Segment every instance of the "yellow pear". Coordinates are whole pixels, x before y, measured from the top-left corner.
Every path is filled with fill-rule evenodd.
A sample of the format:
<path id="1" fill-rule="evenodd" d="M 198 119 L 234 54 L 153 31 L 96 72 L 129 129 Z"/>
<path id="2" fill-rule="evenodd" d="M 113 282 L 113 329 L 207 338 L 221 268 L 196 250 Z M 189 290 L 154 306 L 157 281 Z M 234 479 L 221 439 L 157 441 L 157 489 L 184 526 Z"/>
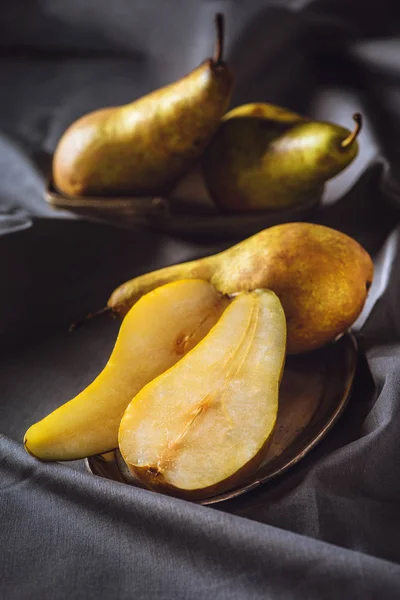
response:
<path id="1" fill-rule="evenodd" d="M 137 277 L 123 284 L 114 291 L 108 302 L 109 308 L 123 316 L 142 295 L 168 282 L 185 278 L 199 278 L 210 281 L 222 294 L 229 294 L 261 288 L 272 289 L 280 299 L 286 315 L 288 331 L 287 353 L 299 353 L 315 349 L 332 341 L 351 326 L 362 310 L 373 276 L 373 263 L 368 253 L 352 238 L 336 230 L 316 224 L 294 222 L 271 227 L 218 254 L 189 262 L 171 266 Z"/>
<path id="2" fill-rule="evenodd" d="M 62 192 L 71 196 L 110 195 L 128 195 L 144 196 L 168 194 L 177 182 L 192 166 L 201 155 L 228 106 L 232 87 L 232 76 L 222 56 L 223 44 L 223 19 L 220 13 L 217 17 L 217 45 L 214 58 L 207 60 L 186 76 L 127 105 L 101 109 L 84 116 L 71 125 L 63 135 L 56 149 L 53 162 L 53 177 L 56 187 Z"/>
<path id="3" fill-rule="evenodd" d="M 118 429 L 122 415 L 134 395 L 147 383 L 173 365 L 202 339 L 217 321 L 228 303 L 228 299 L 219 294 L 208 282 L 197 280 L 188 280 L 165 285 L 143 297 L 129 312 L 123 322 L 113 351 L 105 368 L 93 382 L 77 396 L 28 429 L 24 441 L 26 450 L 33 455 L 44 460 L 71 460 L 105 452 L 118 446 Z"/>
<path id="4" fill-rule="evenodd" d="M 222 492 L 238 484 L 256 470 L 266 453 L 277 419 L 279 387 L 285 360 L 286 326 L 284 312 L 276 295 L 267 289 L 237 295 L 207 336 L 178 363 L 143 388 L 130 403 L 122 419 L 119 431 L 119 447 L 124 460 L 131 470 L 146 487 L 184 497 L 201 498 Z"/>

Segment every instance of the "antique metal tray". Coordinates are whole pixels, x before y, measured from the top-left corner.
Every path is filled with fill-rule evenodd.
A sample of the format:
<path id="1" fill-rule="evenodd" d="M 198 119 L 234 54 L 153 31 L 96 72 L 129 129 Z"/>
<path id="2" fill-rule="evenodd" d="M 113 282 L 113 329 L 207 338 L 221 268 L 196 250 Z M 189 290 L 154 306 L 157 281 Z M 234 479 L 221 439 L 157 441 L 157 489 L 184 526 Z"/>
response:
<path id="1" fill-rule="evenodd" d="M 200 504 L 209 505 L 233 498 L 254 489 L 273 478 L 283 474 L 302 459 L 309 451 L 317 445 L 334 425 L 342 413 L 349 399 L 355 373 L 357 357 L 357 345 L 353 334 L 347 333 L 334 343 L 320 350 L 301 355 L 288 357 L 281 385 L 278 417 L 277 424 L 267 457 L 257 472 L 240 486 L 222 494 L 199 501 Z M 102 455 L 86 458 L 86 466 L 92 474 L 131 485 L 137 485 L 117 450 Z"/>
<path id="2" fill-rule="evenodd" d="M 291 221 L 306 220 L 310 215 L 312 210 L 320 201 L 321 194 L 315 197 L 311 196 L 307 203 L 299 207 L 277 211 L 266 211 L 231 213 L 220 213 L 213 204 L 198 175 L 192 175 L 169 197 L 134 197 L 122 196 L 92 197 L 82 198 L 63 195 L 55 188 L 51 179 L 48 180 L 45 195 L 46 202 L 54 208 L 66 210 L 90 220 L 104 222 L 126 228 L 144 226 L 171 234 L 187 237 L 195 235 L 207 235 L 207 237 L 230 238 L 244 238 L 270 226 Z"/>

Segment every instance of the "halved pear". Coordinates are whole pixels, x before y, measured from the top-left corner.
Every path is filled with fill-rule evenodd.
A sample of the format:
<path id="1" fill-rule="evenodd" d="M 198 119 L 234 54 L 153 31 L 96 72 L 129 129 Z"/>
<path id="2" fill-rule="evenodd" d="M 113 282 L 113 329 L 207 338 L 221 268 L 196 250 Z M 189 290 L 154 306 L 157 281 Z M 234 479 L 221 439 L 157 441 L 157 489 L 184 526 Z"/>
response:
<path id="1" fill-rule="evenodd" d="M 268 290 L 257 290 L 236 296 L 207 336 L 176 365 L 144 387 L 131 402 L 122 419 L 119 431 L 119 447 L 125 462 L 146 487 L 182 497 L 205 498 L 232 488 L 257 469 L 267 451 L 277 418 L 279 386 L 285 360 L 286 338 L 286 320 L 280 301 L 274 293 Z"/>
<path id="2" fill-rule="evenodd" d="M 105 368 L 89 386 L 77 396 L 28 429 L 24 441 L 26 450 L 31 454 L 44 460 L 71 460 L 105 452 L 118 446 L 118 430 L 121 418 L 131 399 L 143 386 L 176 363 L 203 338 L 217 321 L 230 300 L 216 291 L 210 283 L 200 280 L 183 280 L 162 286 L 144 296 L 129 312 L 123 322 L 113 351 Z"/>

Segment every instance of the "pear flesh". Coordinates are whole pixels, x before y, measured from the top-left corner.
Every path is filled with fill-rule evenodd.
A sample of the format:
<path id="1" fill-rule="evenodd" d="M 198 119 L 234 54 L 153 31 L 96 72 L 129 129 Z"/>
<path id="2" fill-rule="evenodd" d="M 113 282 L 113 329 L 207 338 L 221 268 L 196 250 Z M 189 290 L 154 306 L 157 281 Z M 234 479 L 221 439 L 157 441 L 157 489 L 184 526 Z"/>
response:
<path id="1" fill-rule="evenodd" d="M 97 378 L 77 396 L 28 429 L 24 441 L 26 450 L 33 455 L 44 460 L 72 460 L 108 451 L 118 446 L 118 430 L 121 418 L 132 397 L 147 383 L 176 363 L 204 337 L 219 318 L 229 301 L 215 290 L 207 281 L 189 280 L 165 285 L 143 297 L 132 309 L 123 321 L 114 349 L 106 366 Z"/>
<path id="2" fill-rule="evenodd" d="M 307 206 L 320 200 L 325 182 L 346 168 L 357 155 L 358 147 L 356 137 L 361 126 L 360 115 L 353 116 L 357 122 L 354 135 L 347 129 L 335 124 L 307 119 L 280 107 L 261 103 L 239 106 L 226 114 L 206 150 L 203 159 L 203 173 L 209 193 L 219 208 L 228 211 L 279 210 Z"/>
<path id="3" fill-rule="evenodd" d="M 267 290 L 259 290 L 235 297 L 218 322 L 203 340 L 176 365 L 144 387 L 131 402 L 122 419 L 119 432 L 119 447 L 125 461 L 134 474 L 148 488 L 184 497 L 200 498 L 224 491 L 239 483 L 256 469 L 265 456 L 277 418 L 279 387 L 285 360 L 286 324 L 282 306 L 274 293 Z"/>
<path id="4" fill-rule="evenodd" d="M 262 288 L 271 289 L 277 294 L 283 306 L 287 321 L 288 335 L 287 350 L 291 355 L 312 350 L 331 342 L 350 327 L 359 315 L 364 305 L 373 276 L 373 263 L 368 253 L 352 238 L 334 229 L 315 224 L 294 222 L 271 227 L 218 254 L 193 261 L 167 267 L 135 278 L 123 284 L 114 291 L 108 302 L 109 307 L 123 316 L 142 294 L 169 281 L 195 277 L 210 281 L 223 295 Z"/>

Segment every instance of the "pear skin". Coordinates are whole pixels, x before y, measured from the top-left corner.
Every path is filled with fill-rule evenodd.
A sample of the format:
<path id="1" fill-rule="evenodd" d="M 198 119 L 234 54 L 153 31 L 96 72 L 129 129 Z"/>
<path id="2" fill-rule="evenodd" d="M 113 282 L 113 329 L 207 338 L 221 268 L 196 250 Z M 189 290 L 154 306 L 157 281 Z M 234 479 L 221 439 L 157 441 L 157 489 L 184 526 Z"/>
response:
<path id="1" fill-rule="evenodd" d="M 118 430 L 121 418 L 132 397 L 146 384 L 178 361 L 205 336 L 221 315 L 229 300 L 220 294 L 207 281 L 191 280 L 168 284 L 153 291 L 139 301 L 127 315 L 123 322 L 113 351 L 104 369 L 90 385 L 74 398 L 28 429 L 24 441 L 26 450 L 37 458 L 54 461 L 71 460 L 105 452 L 118 446 Z"/>
<path id="2" fill-rule="evenodd" d="M 105 108 L 86 115 L 79 119 L 68 128 L 57 145 L 53 162 L 53 179 L 57 189 L 68 196 L 113 195 L 135 195 L 139 196 L 166 195 L 201 155 L 227 108 L 232 88 L 232 75 L 222 59 L 223 29 L 222 15 L 217 15 L 217 47 L 215 57 L 206 61 L 180 80 L 153 92 L 125 106 Z"/>
<path id="3" fill-rule="evenodd" d="M 307 119 L 279 107 L 265 104 L 249 104 L 234 109 L 225 115 L 203 157 L 203 173 L 208 190 L 215 203 L 220 209 L 228 211 L 277 210 L 308 205 L 319 200 L 326 182 L 346 168 L 356 157 L 358 150 L 357 136 L 361 126 L 361 115 L 355 115 L 356 124 L 354 132 L 338 125 Z"/>
<path id="4" fill-rule="evenodd" d="M 193 261 L 167 267 L 135 278 L 119 286 L 109 298 L 108 307 L 123 316 L 141 295 L 167 282 L 192 277 L 210 281 L 223 295 L 263 288 L 273 290 L 280 299 L 286 315 L 288 332 L 287 352 L 293 354 L 309 351 L 331 342 L 353 324 L 363 308 L 373 276 L 373 263 L 368 253 L 352 238 L 334 229 L 312 223 L 294 222 L 271 227 L 218 254 Z"/>
<path id="5" fill-rule="evenodd" d="M 119 445 L 122 456 L 133 473 L 148 488 L 187 498 L 204 498 L 223 492 L 239 484 L 256 470 L 266 454 L 275 426 L 278 409 L 279 386 L 285 361 L 286 326 L 284 312 L 276 295 L 268 290 L 259 290 L 235 297 L 220 319 L 203 340 L 176 365 L 144 387 L 126 409 L 119 430 Z"/>

